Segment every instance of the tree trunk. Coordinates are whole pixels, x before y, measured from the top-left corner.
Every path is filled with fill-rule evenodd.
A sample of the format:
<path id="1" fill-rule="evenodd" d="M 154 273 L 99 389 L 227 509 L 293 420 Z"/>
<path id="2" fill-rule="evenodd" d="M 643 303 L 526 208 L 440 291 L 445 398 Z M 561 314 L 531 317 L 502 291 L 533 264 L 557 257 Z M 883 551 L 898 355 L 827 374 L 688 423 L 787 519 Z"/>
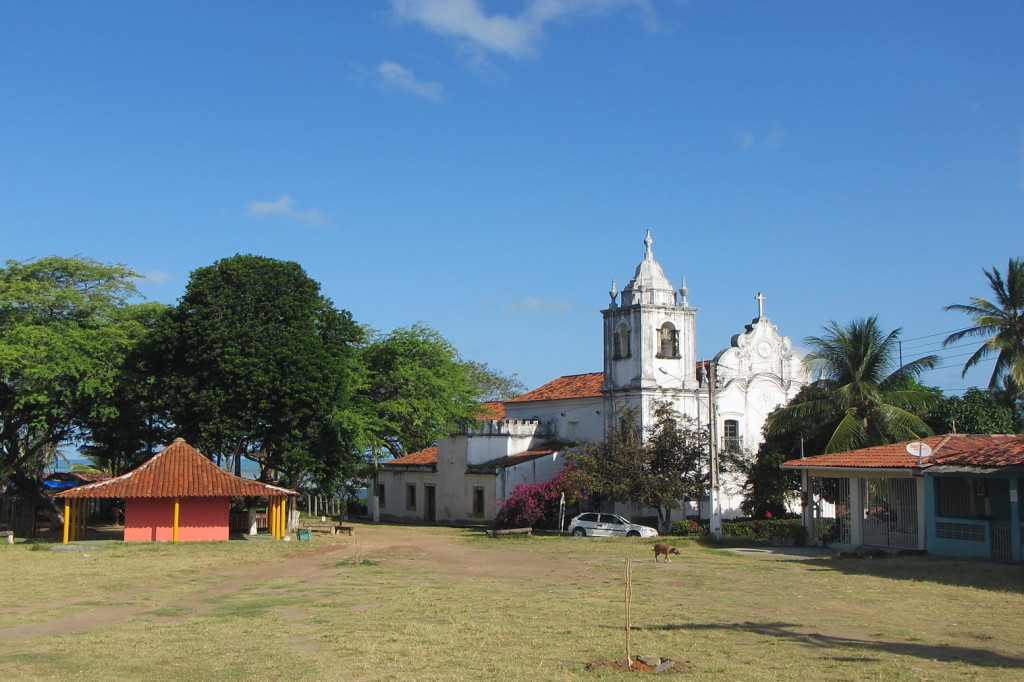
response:
<path id="1" fill-rule="evenodd" d="M 62 509 L 58 507 L 54 499 L 44 492 L 45 488 L 39 480 L 27 477 L 18 472 L 13 472 L 9 478 L 16 486 L 20 495 L 32 501 L 38 508 L 43 510 L 49 521 L 63 524 Z"/>

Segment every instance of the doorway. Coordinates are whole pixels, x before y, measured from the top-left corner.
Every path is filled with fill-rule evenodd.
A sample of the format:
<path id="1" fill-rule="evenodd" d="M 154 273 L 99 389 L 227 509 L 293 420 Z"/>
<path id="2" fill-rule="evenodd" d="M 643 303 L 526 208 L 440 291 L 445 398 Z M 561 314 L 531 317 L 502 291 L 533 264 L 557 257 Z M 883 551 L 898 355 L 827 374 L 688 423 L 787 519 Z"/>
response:
<path id="1" fill-rule="evenodd" d="M 436 522 L 436 488 L 432 485 L 424 485 L 426 499 L 425 502 L 425 520 L 428 522 Z"/>

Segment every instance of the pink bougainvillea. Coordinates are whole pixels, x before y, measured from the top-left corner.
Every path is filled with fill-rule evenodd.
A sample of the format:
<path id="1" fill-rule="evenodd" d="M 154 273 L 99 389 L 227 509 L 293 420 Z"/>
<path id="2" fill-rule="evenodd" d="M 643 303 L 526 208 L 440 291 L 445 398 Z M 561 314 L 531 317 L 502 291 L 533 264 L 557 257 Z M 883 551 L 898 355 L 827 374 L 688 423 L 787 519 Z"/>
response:
<path id="1" fill-rule="evenodd" d="M 561 494 L 565 492 L 567 504 L 573 503 L 578 496 L 572 487 L 566 475 L 570 471 L 568 467 L 560 472 L 554 479 L 545 483 L 517 485 L 510 496 L 498 501 L 500 508 L 495 518 L 495 527 L 500 528 L 518 528 L 533 527 L 548 520 L 557 512 Z"/>

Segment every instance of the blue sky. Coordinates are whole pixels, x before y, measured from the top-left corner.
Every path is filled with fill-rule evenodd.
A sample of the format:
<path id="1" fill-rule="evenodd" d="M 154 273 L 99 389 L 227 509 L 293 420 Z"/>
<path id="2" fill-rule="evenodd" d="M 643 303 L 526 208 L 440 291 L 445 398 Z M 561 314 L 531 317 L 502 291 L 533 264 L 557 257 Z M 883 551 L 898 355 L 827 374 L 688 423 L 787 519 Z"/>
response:
<path id="1" fill-rule="evenodd" d="M 655 255 L 675 283 L 685 275 L 698 316 L 698 353 L 710 358 L 756 315 L 755 293 L 767 294 L 766 314 L 798 344 L 828 321 L 877 314 L 885 328 L 903 327 L 909 355 L 932 351 L 945 333 L 968 322 L 941 306 L 989 293 L 981 270 L 1024 255 L 1024 2 L 723 2 L 707 0 L 413 0 L 341 2 L 59 2 L 0 0 L 0 230 L 4 260 L 75 254 L 128 265 L 146 276 L 139 288 L 151 299 L 174 303 L 192 270 L 238 252 L 300 262 L 336 305 L 378 330 L 425 322 L 447 336 L 466 357 L 518 376 L 532 388 L 559 375 L 601 370 L 601 316 L 613 277 L 623 287 L 642 257 L 644 230 L 652 229 Z M 950 391 L 988 382 L 985 370 L 960 379 L 963 348 L 945 351 L 948 366 L 925 379 Z"/>

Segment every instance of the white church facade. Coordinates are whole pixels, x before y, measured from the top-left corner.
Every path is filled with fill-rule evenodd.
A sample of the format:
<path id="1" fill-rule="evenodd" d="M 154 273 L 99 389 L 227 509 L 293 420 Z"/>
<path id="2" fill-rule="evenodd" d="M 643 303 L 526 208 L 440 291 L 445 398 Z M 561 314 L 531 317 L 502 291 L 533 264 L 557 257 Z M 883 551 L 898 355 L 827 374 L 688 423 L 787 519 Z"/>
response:
<path id="1" fill-rule="evenodd" d="M 376 489 L 381 518 L 444 523 L 481 523 L 493 520 L 500 500 L 509 496 L 516 485 L 550 481 L 564 466 L 566 452 L 580 441 L 602 441 L 609 426 L 615 424 L 623 408 L 635 408 L 645 428 L 658 401 L 669 401 L 680 414 L 695 418 L 699 424 L 709 424 L 712 405 L 715 413 L 713 432 L 720 449 L 739 448 L 753 453 L 759 444 L 766 416 L 776 407 L 789 401 L 810 379 L 801 356 L 763 313 L 764 297 L 758 293 L 758 316 L 708 363 L 699 362 L 696 353 L 696 308 L 689 304 L 685 281 L 676 291 L 653 256 L 651 236 L 647 232 L 644 257 L 626 287 L 620 293 L 613 282 L 609 305 L 603 312 L 604 371 L 562 377 L 514 399 L 485 405 L 487 412 L 474 429 L 447 437 L 431 448 L 382 464 Z M 741 481 L 722 479 L 720 504 L 723 517 L 739 516 Z M 650 516 L 654 512 L 626 505 L 608 505 L 628 517 Z M 706 503 L 684 511 L 707 516 L 709 510 Z M 708 391 L 711 366 L 717 375 L 714 392 Z"/>

